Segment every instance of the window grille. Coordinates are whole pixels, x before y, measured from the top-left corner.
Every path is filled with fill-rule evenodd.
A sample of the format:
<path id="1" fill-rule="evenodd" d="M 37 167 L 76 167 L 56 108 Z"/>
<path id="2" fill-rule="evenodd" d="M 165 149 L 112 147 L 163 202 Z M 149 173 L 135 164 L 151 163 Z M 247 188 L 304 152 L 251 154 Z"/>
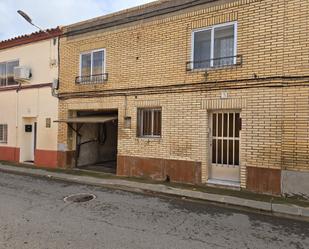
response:
<path id="1" fill-rule="evenodd" d="M 0 143 L 5 143 L 5 144 L 7 143 L 8 135 L 8 126 L 5 124 L 0 124 Z"/>
<path id="2" fill-rule="evenodd" d="M 216 112 L 211 114 L 212 116 L 211 128 L 212 134 L 212 164 L 233 167 L 240 165 L 240 140 L 241 120 L 239 112 Z"/>
<path id="3" fill-rule="evenodd" d="M 148 137 L 152 138 L 161 137 L 162 121 L 162 112 L 161 108 L 144 108 L 142 109 L 138 109 L 137 120 L 137 135 L 140 137 Z"/>

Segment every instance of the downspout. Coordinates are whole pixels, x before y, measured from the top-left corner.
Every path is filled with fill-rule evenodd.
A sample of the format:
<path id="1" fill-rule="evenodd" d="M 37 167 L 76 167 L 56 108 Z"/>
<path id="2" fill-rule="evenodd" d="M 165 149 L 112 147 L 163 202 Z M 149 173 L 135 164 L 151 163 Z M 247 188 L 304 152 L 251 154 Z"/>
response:
<path id="1" fill-rule="evenodd" d="M 58 98 L 58 90 L 60 86 L 60 36 L 58 36 L 57 39 L 57 76 L 58 84 L 57 89 L 54 89 L 52 86 L 52 96 Z"/>
<path id="2" fill-rule="evenodd" d="M 17 159 L 17 154 L 16 156 L 18 145 L 18 130 L 19 126 L 18 128 L 19 112 L 19 92 L 21 88 L 21 83 L 19 83 L 18 88 L 16 90 L 16 121 L 15 128 L 16 130 L 15 143 L 14 158 L 15 160 L 16 158 L 19 163 L 20 158 Z"/>

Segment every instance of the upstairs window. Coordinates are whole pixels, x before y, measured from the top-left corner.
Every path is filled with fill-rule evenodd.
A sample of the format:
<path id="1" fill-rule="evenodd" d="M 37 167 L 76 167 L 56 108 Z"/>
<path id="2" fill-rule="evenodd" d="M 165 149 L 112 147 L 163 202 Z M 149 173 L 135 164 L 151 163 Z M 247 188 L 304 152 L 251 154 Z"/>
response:
<path id="1" fill-rule="evenodd" d="M 7 141 L 8 135 L 7 137 L 8 131 L 8 126 L 5 124 L 0 124 L 0 143 L 2 143 L 6 144 L 7 142 Z"/>
<path id="2" fill-rule="evenodd" d="M 194 31 L 193 34 L 193 65 L 190 65 L 195 69 L 205 69 L 215 67 L 219 67 L 228 66 L 236 64 L 237 56 L 237 23 L 228 23 L 226 24 L 218 25 L 208 28 L 202 30 Z"/>
<path id="3" fill-rule="evenodd" d="M 106 80 L 107 79 L 107 75 L 105 73 L 105 49 L 102 49 L 93 51 L 89 52 L 83 53 L 80 56 L 80 76 L 76 78 L 76 83 L 82 84 L 85 83 L 99 83 Z"/>
<path id="4" fill-rule="evenodd" d="M 137 131 L 138 137 L 154 138 L 158 138 L 161 137 L 162 116 L 162 112 L 161 108 L 141 108 L 143 109 L 138 109 L 137 122 Z"/>
<path id="5" fill-rule="evenodd" d="M 9 86 L 18 84 L 14 79 L 14 68 L 19 66 L 19 61 L 17 60 L 13 61 L 7 62 L 1 62 L 0 65 L 0 87 L 3 86 Z"/>

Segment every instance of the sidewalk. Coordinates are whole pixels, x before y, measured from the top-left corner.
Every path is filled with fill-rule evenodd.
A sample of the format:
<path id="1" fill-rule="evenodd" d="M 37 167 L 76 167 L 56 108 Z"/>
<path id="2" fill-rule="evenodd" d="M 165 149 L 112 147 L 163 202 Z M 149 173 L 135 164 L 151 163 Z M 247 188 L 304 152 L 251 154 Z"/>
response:
<path id="1" fill-rule="evenodd" d="M 101 173 L 88 172 L 77 170 L 58 170 L 38 169 L 31 167 L 9 165 L 0 162 L 0 172 L 35 176 L 77 183 L 118 189 L 141 193 L 146 192 L 172 196 L 216 203 L 230 205 L 234 207 L 238 207 L 260 211 L 270 214 L 300 219 L 309 221 L 309 202 L 291 199 L 286 199 L 278 197 L 273 197 L 260 195 L 239 191 L 217 189 L 217 188 L 198 187 L 185 185 L 175 184 L 153 183 L 139 179 L 126 179 Z"/>

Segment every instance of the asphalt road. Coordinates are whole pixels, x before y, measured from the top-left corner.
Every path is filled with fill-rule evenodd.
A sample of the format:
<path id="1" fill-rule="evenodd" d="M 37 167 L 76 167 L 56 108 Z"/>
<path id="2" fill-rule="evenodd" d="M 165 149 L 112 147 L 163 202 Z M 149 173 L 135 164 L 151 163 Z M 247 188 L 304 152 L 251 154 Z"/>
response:
<path id="1" fill-rule="evenodd" d="M 272 248 L 309 249 L 309 223 L 232 210 L 210 205 L 169 198 L 156 197 L 128 192 L 74 184 L 38 178 L 0 173 L 0 248 L 47 249 L 59 248 L 86 249 L 100 248 L 117 249 L 127 248 L 138 249 L 162 249 L 237 248 L 257 248 L 265 249 Z M 84 203 L 67 203 L 63 201 L 64 197 L 77 193 L 91 193 L 96 195 L 97 199 Z"/>

